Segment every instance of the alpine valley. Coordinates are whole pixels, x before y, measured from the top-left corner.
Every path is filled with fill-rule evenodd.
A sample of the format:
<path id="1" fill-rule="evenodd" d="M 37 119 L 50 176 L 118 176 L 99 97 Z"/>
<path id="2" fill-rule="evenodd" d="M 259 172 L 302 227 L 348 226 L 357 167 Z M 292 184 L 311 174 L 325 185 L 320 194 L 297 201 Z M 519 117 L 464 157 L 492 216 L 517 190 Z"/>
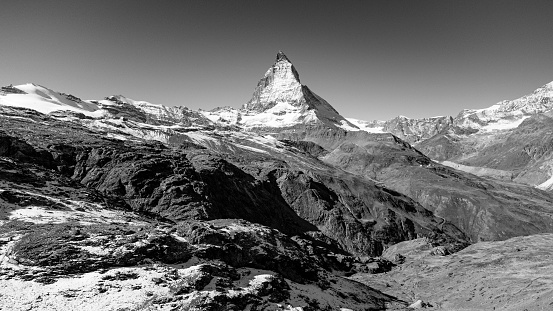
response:
<path id="1" fill-rule="evenodd" d="M 519 99 L 501 102 L 486 109 L 461 111 L 458 116 L 411 119 L 401 116 L 388 121 L 364 121 L 344 117 L 332 106 L 300 81 L 299 72 L 281 51 L 273 64 L 258 82 L 251 99 L 239 109 L 228 107 L 194 111 L 183 106 L 170 107 L 115 95 L 99 100 L 86 100 L 36 84 L 12 85 L 0 89 L 0 310 L 359 310 L 553 310 L 553 82 Z"/>

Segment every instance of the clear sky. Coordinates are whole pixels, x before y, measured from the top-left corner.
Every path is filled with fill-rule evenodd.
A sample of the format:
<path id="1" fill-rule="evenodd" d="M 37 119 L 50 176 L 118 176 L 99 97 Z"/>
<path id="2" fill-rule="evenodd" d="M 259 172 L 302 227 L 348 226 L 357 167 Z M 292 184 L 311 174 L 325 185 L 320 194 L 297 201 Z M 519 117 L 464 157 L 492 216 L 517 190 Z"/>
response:
<path id="1" fill-rule="evenodd" d="M 119 0 L 115 1 L 55 0 L 44 1 L 2 0 L 0 15 L 0 85 L 32 82 L 86 99 L 100 99 L 109 95 L 121 94 L 133 99 L 168 105 L 184 105 L 193 109 L 210 109 L 220 106 L 239 107 L 249 100 L 258 81 L 273 62 L 278 50 L 283 50 L 298 70 L 302 83 L 329 102 L 344 116 L 368 120 L 387 119 L 400 115 L 417 118 L 438 115 L 456 115 L 462 108 L 485 108 L 501 100 L 520 97 L 553 80 L 553 1 L 418 0 L 348 1 L 217 1 Z"/>

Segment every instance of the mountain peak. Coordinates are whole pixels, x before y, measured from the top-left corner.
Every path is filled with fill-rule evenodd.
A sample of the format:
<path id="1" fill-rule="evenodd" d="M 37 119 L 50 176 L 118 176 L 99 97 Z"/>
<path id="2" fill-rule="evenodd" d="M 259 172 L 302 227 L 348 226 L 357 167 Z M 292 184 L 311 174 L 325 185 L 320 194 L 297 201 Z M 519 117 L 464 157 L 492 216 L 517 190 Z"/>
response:
<path id="1" fill-rule="evenodd" d="M 276 61 L 274 62 L 285 61 L 290 62 L 289 58 L 280 50 L 279 51 L 276 56 Z"/>
<path id="2" fill-rule="evenodd" d="M 300 83 L 299 75 L 293 65 L 281 50 L 277 54 L 275 63 L 271 66 L 260 80 L 257 85 L 251 100 L 243 106 L 243 109 L 261 112 L 269 109 L 280 102 L 290 102 L 295 101 L 300 94 L 302 85 Z"/>
<path id="3" fill-rule="evenodd" d="M 357 127 L 346 120 L 326 101 L 314 93 L 306 86 L 301 84 L 298 73 L 284 52 L 278 51 L 275 63 L 270 67 L 258 83 L 251 99 L 242 108 L 242 121 L 252 126 L 279 127 L 316 122 L 320 122 L 339 127 L 345 126 L 349 129 L 357 129 Z"/>

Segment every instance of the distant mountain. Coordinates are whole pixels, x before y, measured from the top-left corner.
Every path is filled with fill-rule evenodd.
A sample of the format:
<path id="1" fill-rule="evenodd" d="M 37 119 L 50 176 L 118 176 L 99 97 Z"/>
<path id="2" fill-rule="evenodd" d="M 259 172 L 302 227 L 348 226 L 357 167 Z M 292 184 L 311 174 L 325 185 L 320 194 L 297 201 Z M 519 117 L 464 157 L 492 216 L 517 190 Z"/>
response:
<path id="1" fill-rule="evenodd" d="M 551 120 L 551 115 L 553 107 L 553 82 L 540 87 L 530 94 L 511 101 L 503 101 L 486 109 L 474 110 L 465 110 L 456 117 L 450 127 L 430 138 L 417 144 L 417 148 L 432 158 L 438 161 L 447 161 L 448 165 L 483 176 L 497 177 L 536 186 L 542 189 L 551 189 L 553 182 L 553 157 L 550 138 L 553 131 Z"/>
<path id="2" fill-rule="evenodd" d="M 12 106 L 32 109 L 44 113 L 49 113 L 55 111 L 66 110 L 81 113 L 93 117 L 98 117 L 102 116 L 102 112 L 97 104 L 86 102 L 77 97 L 67 94 L 57 92 L 40 85 L 29 83 L 23 85 L 11 86 L 4 89 L 10 89 L 13 91 L 4 91 L 0 99 L 0 105 Z"/>
<path id="3" fill-rule="evenodd" d="M 216 123 L 225 124 L 235 124 L 247 128 L 279 128 L 310 124 L 324 124 L 328 126 L 354 130 L 358 128 L 342 116 L 327 102 L 304 85 L 301 84 L 298 72 L 285 54 L 279 50 L 274 64 L 267 71 L 258 83 L 251 99 L 238 110 L 230 108 L 223 109 L 219 108 L 204 112 L 205 116 Z"/>
<path id="4" fill-rule="evenodd" d="M 364 130 L 370 132 L 388 132 L 409 142 L 431 158 L 453 168 L 481 176 L 513 181 L 530 185 L 546 190 L 553 190 L 553 156 L 550 150 L 551 118 L 553 114 L 553 81 L 526 95 L 514 100 L 505 100 L 488 108 L 463 110 L 456 117 L 439 117 L 420 119 L 412 119 L 402 116 L 386 121 L 367 121 L 351 120 Z"/>
<path id="5" fill-rule="evenodd" d="M 514 100 L 505 100 L 487 108 L 481 109 L 466 109 L 460 112 L 457 116 L 437 117 L 417 119 L 413 119 L 403 116 L 399 116 L 393 119 L 386 121 L 357 121 L 364 125 L 364 130 L 371 132 L 389 132 L 413 144 L 417 144 L 437 134 L 439 134 L 447 130 L 460 134 L 487 133 L 492 133 L 516 128 L 527 118 L 533 115 L 550 111 L 553 107 L 553 81 L 537 89 L 530 94 Z"/>
<path id="6" fill-rule="evenodd" d="M 387 121 L 381 121 L 377 120 L 373 121 L 365 121 L 348 118 L 348 120 L 357 125 L 361 129 L 370 133 L 391 133 L 404 140 L 415 144 L 420 141 L 427 139 L 439 133 L 450 126 L 453 122 L 453 117 L 436 117 L 417 119 L 413 119 L 403 116 L 399 116 Z"/>

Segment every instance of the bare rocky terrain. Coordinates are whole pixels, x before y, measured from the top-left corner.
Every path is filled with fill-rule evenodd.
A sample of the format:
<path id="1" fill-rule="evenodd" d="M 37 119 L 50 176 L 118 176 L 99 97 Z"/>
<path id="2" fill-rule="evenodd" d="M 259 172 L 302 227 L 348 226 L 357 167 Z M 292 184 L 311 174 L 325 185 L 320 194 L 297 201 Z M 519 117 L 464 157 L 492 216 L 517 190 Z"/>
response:
<path id="1" fill-rule="evenodd" d="M 35 84 L 3 87 L 0 100 L 0 310 L 341 310 L 405 310 L 421 308 L 440 310 L 551 310 L 550 249 L 553 229 L 553 194 L 522 180 L 544 179 L 540 171 L 548 162 L 547 136 L 537 129 L 547 130 L 550 120 L 536 94 L 527 101 L 535 104 L 516 128 L 495 132 L 459 131 L 461 125 L 497 126 L 500 122 L 485 111 L 465 111 L 460 119 L 443 117 L 412 121 L 402 117 L 387 123 L 388 131 L 401 127 L 402 134 L 367 132 L 340 115 L 330 104 L 299 82 L 299 73 L 282 51 L 257 85 L 251 100 L 240 109 L 226 107 L 199 111 L 132 100 L 121 95 L 85 101 L 73 95 L 57 92 Z M 515 118 L 518 102 L 502 105 L 501 117 Z M 465 138 L 445 147 L 431 142 L 447 142 L 454 134 Z M 471 161 L 461 164 L 453 161 L 458 154 Z M 519 156 L 522 140 L 525 152 L 532 157 Z"/>
<path id="2" fill-rule="evenodd" d="M 423 239 L 399 243 L 390 248 L 382 256 L 386 258 L 393 258 L 400 254 L 404 256 L 404 263 L 386 273 L 377 275 L 357 274 L 351 278 L 406 300 L 421 300 L 427 304 L 427 310 L 550 310 L 553 306 L 553 280 L 552 276 L 553 268 L 552 233 L 513 238 L 498 242 L 482 242 L 472 245 L 457 253 L 447 256 L 433 255 L 434 249 Z"/>

